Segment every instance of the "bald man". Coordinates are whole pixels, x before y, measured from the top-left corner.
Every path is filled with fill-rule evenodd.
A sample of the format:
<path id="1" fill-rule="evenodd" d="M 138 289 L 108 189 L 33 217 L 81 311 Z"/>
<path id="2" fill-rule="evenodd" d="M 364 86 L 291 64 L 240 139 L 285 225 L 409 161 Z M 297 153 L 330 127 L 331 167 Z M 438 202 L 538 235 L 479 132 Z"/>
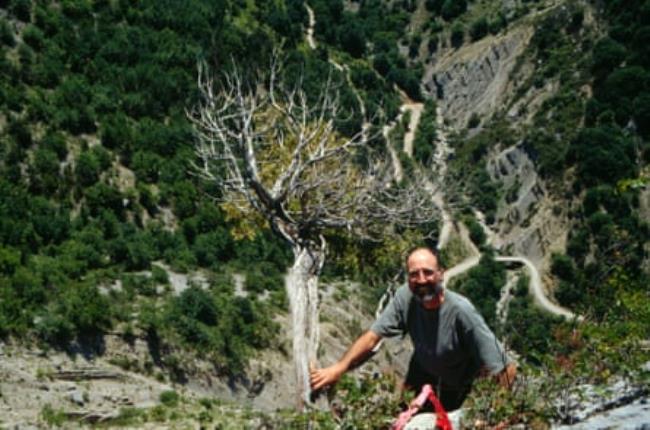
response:
<path id="1" fill-rule="evenodd" d="M 516 368 L 506 355 L 501 345 L 469 300 L 461 295 L 443 288 L 444 271 L 439 265 L 437 255 L 429 248 L 417 248 L 408 255 L 406 264 L 408 284 L 400 288 L 386 308 L 369 330 L 360 336 L 338 362 L 326 368 L 310 370 L 311 388 L 316 391 L 336 383 L 345 372 L 368 356 L 381 338 L 409 334 L 413 343 L 414 349 L 403 388 L 419 393 L 423 385 L 431 384 L 446 410 L 453 411 L 462 405 L 475 378 L 480 374 L 491 374 L 501 386 L 509 387 L 514 379 Z"/>

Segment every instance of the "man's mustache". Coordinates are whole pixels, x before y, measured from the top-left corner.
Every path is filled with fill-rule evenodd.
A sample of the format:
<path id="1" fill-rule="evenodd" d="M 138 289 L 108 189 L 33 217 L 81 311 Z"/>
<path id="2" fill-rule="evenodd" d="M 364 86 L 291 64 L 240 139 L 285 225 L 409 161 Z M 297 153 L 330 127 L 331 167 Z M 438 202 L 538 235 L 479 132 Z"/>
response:
<path id="1" fill-rule="evenodd" d="M 438 282 L 428 281 L 428 282 L 420 284 L 415 285 L 414 288 L 415 295 L 421 297 L 427 295 L 432 295 L 430 294 L 436 295 L 442 292 L 443 286 L 442 282 Z"/>

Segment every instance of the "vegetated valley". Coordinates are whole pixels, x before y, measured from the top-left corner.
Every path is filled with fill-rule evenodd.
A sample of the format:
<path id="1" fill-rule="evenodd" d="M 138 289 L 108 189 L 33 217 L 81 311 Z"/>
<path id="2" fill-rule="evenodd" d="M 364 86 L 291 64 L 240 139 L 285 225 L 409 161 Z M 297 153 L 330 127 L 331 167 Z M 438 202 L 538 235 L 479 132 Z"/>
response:
<path id="1" fill-rule="evenodd" d="M 206 180 L 197 173 L 196 130 L 189 113 L 202 99 L 196 76 L 201 63 L 227 88 L 224 72 L 241 70 L 243 81 L 268 78 L 272 59 L 282 59 L 282 81 L 299 83 L 312 104 L 329 81 L 338 90 L 339 115 L 332 122 L 337 137 L 365 133 L 367 148 L 391 160 L 397 189 L 425 177 L 442 215 L 434 222 L 410 228 L 385 225 L 379 240 L 356 235 L 351 229 L 324 229 L 327 257 L 319 277 L 321 365 L 332 363 L 371 322 L 381 295 L 398 281 L 405 251 L 417 244 L 440 245 L 446 266 L 459 269 L 447 286 L 468 296 L 519 362 L 520 379 L 510 394 L 485 381 L 478 383 L 464 407 L 462 427 L 506 425 L 522 428 L 589 428 L 650 423 L 650 413 L 643 403 L 648 395 L 650 316 L 650 63 L 650 1 L 497 0 L 301 0 L 243 1 L 8 0 L 0 2 L 0 428 L 99 426 L 121 428 L 387 428 L 400 410 L 398 387 L 408 360 L 408 342 L 390 342 L 367 364 L 347 376 L 327 395 L 331 410 L 298 411 L 292 362 L 290 307 L 284 277 L 294 261 L 293 249 L 262 216 L 244 216 L 217 181 Z M 603 411 L 629 406 L 627 421 L 600 421 Z M 290 160 L 279 157 L 263 174 L 288 167 Z M 538 304 L 547 298 L 562 311 Z"/>

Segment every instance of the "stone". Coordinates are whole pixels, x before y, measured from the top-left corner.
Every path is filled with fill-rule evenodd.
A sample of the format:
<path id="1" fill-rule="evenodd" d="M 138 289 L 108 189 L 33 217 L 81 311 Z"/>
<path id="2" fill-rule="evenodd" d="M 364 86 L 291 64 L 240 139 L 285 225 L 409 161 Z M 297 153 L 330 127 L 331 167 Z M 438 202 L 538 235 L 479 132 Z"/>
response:
<path id="1" fill-rule="evenodd" d="M 79 406 L 83 406 L 85 403 L 83 394 L 79 391 L 74 391 L 69 394 L 69 400 L 73 403 Z"/>

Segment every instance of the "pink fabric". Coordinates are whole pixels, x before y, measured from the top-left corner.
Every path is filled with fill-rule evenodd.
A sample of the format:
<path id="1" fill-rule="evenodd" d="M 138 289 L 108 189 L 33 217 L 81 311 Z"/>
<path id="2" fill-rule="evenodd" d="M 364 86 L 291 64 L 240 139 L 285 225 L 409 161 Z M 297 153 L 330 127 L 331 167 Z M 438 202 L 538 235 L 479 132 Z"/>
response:
<path id="1" fill-rule="evenodd" d="M 430 400 L 435 409 L 437 419 L 436 422 L 436 426 L 442 430 L 453 430 L 447 414 L 432 388 L 431 385 L 428 384 L 423 386 L 421 393 L 412 401 L 408 409 L 400 414 L 397 420 L 393 423 L 392 430 L 402 430 L 421 407 L 425 404 L 427 400 Z"/>

